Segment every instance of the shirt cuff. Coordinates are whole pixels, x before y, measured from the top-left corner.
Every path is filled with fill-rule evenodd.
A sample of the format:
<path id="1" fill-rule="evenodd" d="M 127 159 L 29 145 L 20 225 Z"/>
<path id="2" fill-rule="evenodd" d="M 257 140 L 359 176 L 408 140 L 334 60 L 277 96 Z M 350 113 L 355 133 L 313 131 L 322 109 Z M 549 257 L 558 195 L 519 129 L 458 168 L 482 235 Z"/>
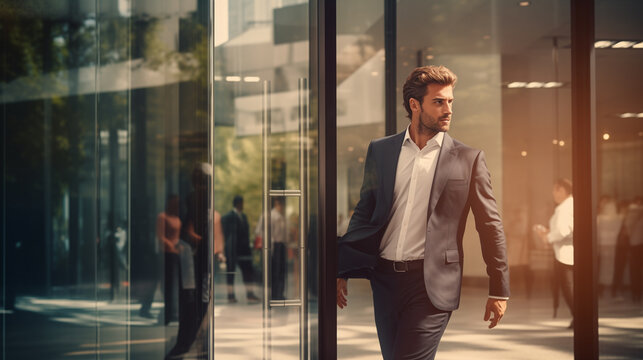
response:
<path id="1" fill-rule="evenodd" d="M 495 296 L 489 295 L 488 297 L 492 299 L 504 300 L 508 300 L 510 298 L 508 297 Z"/>

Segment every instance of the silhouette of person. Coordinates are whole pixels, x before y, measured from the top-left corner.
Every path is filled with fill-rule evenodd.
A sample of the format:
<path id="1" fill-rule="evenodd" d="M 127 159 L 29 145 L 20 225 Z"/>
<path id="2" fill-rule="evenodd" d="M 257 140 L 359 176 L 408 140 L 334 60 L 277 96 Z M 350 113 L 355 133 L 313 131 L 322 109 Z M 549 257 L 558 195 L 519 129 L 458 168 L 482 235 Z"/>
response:
<path id="1" fill-rule="evenodd" d="M 212 169 L 211 164 L 201 163 L 193 169 L 192 178 L 193 191 L 188 195 L 186 201 L 187 213 L 181 229 L 183 241 L 179 241 L 180 272 L 179 277 L 180 288 L 179 295 L 179 326 L 176 343 L 166 357 L 169 358 L 187 352 L 195 340 L 201 324 L 207 313 L 208 303 L 210 298 L 209 289 L 210 276 L 209 271 L 209 253 L 208 231 L 210 223 L 209 210 L 210 199 L 209 192 L 209 185 L 211 181 Z"/>
<path id="2" fill-rule="evenodd" d="M 163 323 L 168 324 L 169 322 L 178 320 L 176 299 L 178 299 L 179 273 L 179 245 L 181 226 L 182 222 L 179 216 L 179 197 L 174 194 L 168 197 L 165 210 L 157 216 L 156 231 L 156 235 L 164 254 L 164 279 L 163 283 L 164 305 L 164 312 Z"/>
<path id="3" fill-rule="evenodd" d="M 233 209 L 223 216 L 221 220 L 225 241 L 225 249 L 226 267 L 228 273 L 226 277 L 228 297 L 228 302 L 233 303 L 237 302 L 234 289 L 234 277 L 237 265 L 240 267 L 244 284 L 246 288 L 246 296 L 249 303 L 255 303 L 259 301 L 253 290 L 253 284 L 255 279 L 249 242 L 249 224 L 246 216 L 243 212 L 244 201 L 242 196 L 236 195 L 233 200 Z"/>

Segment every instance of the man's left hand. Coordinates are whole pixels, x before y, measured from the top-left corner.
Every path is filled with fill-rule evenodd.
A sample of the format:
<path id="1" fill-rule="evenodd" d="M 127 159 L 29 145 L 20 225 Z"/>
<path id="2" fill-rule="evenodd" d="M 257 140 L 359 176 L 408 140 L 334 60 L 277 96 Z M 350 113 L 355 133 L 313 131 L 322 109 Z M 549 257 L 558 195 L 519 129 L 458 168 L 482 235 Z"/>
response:
<path id="1" fill-rule="evenodd" d="M 499 299 L 489 298 L 486 305 L 486 309 L 484 317 L 484 321 L 490 321 L 489 329 L 490 329 L 495 327 L 503 316 L 505 312 L 507 305 L 507 301 Z M 495 314 L 491 319 L 491 313 Z"/>

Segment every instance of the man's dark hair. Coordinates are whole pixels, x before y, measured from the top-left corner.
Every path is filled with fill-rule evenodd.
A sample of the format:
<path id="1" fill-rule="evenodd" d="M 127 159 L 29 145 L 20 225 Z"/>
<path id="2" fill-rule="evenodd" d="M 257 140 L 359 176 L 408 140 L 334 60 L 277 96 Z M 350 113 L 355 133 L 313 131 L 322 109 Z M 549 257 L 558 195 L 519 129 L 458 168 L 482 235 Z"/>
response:
<path id="1" fill-rule="evenodd" d="M 555 186 L 562 188 L 567 192 L 567 194 L 571 195 L 572 193 L 573 188 L 572 183 L 569 179 L 564 178 L 560 178 L 555 182 Z"/>
<path id="2" fill-rule="evenodd" d="M 243 197 L 239 195 L 235 195 L 233 199 L 233 206 L 236 207 L 240 204 L 243 203 Z"/>
<path id="3" fill-rule="evenodd" d="M 449 85 L 454 86 L 457 81 L 457 76 L 450 70 L 443 66 L 432 66 L 418 67 L 408 76 L 403 86 L 403 104 L 407 112 L 408 119 L 411 119 L 412 111 L 410 107 L 410 99 L 415 99 L 421 103 L 422 105 L 423 99 L 427 92 L 427 88 L 429 84 Z"/>

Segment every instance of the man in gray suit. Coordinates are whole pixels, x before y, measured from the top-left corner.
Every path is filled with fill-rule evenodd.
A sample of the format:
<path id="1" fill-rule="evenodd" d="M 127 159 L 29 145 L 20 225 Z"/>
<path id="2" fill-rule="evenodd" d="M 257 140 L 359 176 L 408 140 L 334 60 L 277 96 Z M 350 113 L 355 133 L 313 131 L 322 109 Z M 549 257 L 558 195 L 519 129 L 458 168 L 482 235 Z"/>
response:
<path id="1" fill-rule="evenodd" d="M 404 105 L 411 123 L 403 133 L 372 141 L 368 147 L 363 184 L 347 233 L 339 239 L 338 254 L 337 303 L 340 309 L 347 305 L 347 278 L 367 278 L 371 280 L 376 326 L 384 360 L 411 359 L 433 359 L 452 312 L 459 306 L 463 261 L 462 241 L 469 209 L 473 211 L 489 279 L 489 297 L 483 318 L 490 321 L 489 328 L 495 327 L 504 314 L 509 294 L 509 279 L 504 231 L 493 194 L 483 152 L 469 147 L 446 134 L 450 126 L 456 75 L 442 65 L 416 68 L 408 77 L 403 88 Z"/>

